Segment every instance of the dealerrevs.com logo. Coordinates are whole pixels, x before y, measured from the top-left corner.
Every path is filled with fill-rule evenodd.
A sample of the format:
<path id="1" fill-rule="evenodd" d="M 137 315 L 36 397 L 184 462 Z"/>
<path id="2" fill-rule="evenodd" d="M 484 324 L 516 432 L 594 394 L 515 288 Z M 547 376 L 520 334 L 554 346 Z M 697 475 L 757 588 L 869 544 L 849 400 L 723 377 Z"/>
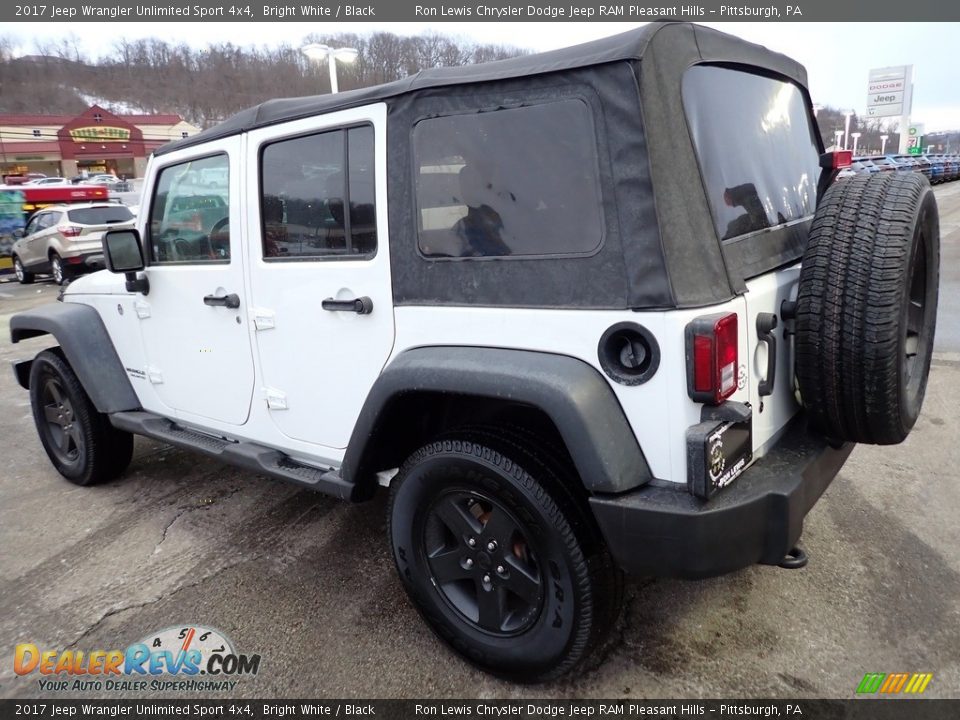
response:
<path id="1" fill-rule="evenodd" d="M 95 691 L 99 692 L 154 691 L 233 691 L 242 676 L 254 676 L 258 673 L 261 656 L 236 653 L 232 641 L 217 630 L 197 625 L 182 625 L 168 628 L 150 635 L 122 650 L 44 650 L 32 643 L 17 644 L 14 655 L 14 669 L 18 676 L 29 677 L 37 675 L 39 690 L 47 692 Z"/>

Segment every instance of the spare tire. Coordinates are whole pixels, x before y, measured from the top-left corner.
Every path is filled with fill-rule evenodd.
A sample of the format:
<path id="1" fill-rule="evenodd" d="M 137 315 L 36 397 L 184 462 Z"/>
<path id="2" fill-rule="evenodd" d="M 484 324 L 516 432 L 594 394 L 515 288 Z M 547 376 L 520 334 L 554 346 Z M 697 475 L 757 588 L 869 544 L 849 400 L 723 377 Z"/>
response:
<path id="1" fill-rule="evenodd" d="M 918 418 L 925 392 L 932 353 L 938 297 L 939 265 L 939 222 L 937 204 L 928 181 L 919 174 L 892 172 L 840 180 L 828 189 L 816 211 L 802 263 L 798 290 L 795 345 L 796 373 L 800 395 L 813 426 L 831 438 L 874 444 L 896 444 L 905 438 Z"/>

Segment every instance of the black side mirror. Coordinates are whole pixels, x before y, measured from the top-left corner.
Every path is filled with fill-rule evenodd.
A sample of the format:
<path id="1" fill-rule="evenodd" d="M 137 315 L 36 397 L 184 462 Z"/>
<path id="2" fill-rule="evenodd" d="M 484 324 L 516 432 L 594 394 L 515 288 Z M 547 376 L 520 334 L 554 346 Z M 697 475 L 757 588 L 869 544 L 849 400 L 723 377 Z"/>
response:
<path id="1" fill-rule="evenodd" d="M 147 278 L 137 276 L 137 272 L 144 269 L 142 246 L 138 231 L 134 230 L 112 230 L 105 233 L 102 242 L 105 262 L 108 270 L 115 273 L 124 273 L 126 278 L 126 291 L 131 292 L 139 292 L 145 295 L 149 294 L 149 283 Z"/>

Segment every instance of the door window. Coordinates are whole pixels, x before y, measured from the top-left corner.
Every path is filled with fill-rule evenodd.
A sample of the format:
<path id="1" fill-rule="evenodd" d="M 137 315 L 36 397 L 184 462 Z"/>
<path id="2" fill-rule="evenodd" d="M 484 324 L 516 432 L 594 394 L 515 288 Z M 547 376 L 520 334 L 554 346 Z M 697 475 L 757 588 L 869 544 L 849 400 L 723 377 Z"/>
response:
<path id="1" fill-rule="evenodd" d="M 45 217 L 46 213 L 38 213 L 31 218 L 24 230 L 24 238 L 37 232 L 41 229 L 40 222 Z"/>
<path id="2" fill-rule="evenodd" d="M 374 194 L 374 131 L 370 125 L 329 131 L 277 141 L 264 147 L 261 162 L 261 197 L 263 256 L 266 260 L 299 259 L 365 259 L 373 257 L 377 248 Z"/>
<path id="3" fill-rule="evenodd" d="M 222 263 L 230 261 L 229 194 L 229 161 L 226 155 L 220 154 L 165 167 L 159 174 L 150 210 L 149 239 L 151 261 L 155 264 L 190 263 Z"/>

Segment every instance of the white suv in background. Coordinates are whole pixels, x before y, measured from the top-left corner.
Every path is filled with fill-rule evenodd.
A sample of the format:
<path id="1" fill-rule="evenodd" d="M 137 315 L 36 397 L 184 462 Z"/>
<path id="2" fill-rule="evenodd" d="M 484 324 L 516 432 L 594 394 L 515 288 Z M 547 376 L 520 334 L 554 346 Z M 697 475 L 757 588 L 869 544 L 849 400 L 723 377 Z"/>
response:
<path id="1" fill-rule="evenodd" d="M 32 283 L 37 274 L 50 274 L 59 285 L 79 274 L 103 268 L 102 238 L 106 230 L 133 226 L 134 214 L 125 205 L 112 202 L 98 202 L 55 205 L 49 206 L 35 213 L 22 231 L 15 233 L 18 238 L 12 248 L 14 269 L 18 281 L 23 284 Z"/>

